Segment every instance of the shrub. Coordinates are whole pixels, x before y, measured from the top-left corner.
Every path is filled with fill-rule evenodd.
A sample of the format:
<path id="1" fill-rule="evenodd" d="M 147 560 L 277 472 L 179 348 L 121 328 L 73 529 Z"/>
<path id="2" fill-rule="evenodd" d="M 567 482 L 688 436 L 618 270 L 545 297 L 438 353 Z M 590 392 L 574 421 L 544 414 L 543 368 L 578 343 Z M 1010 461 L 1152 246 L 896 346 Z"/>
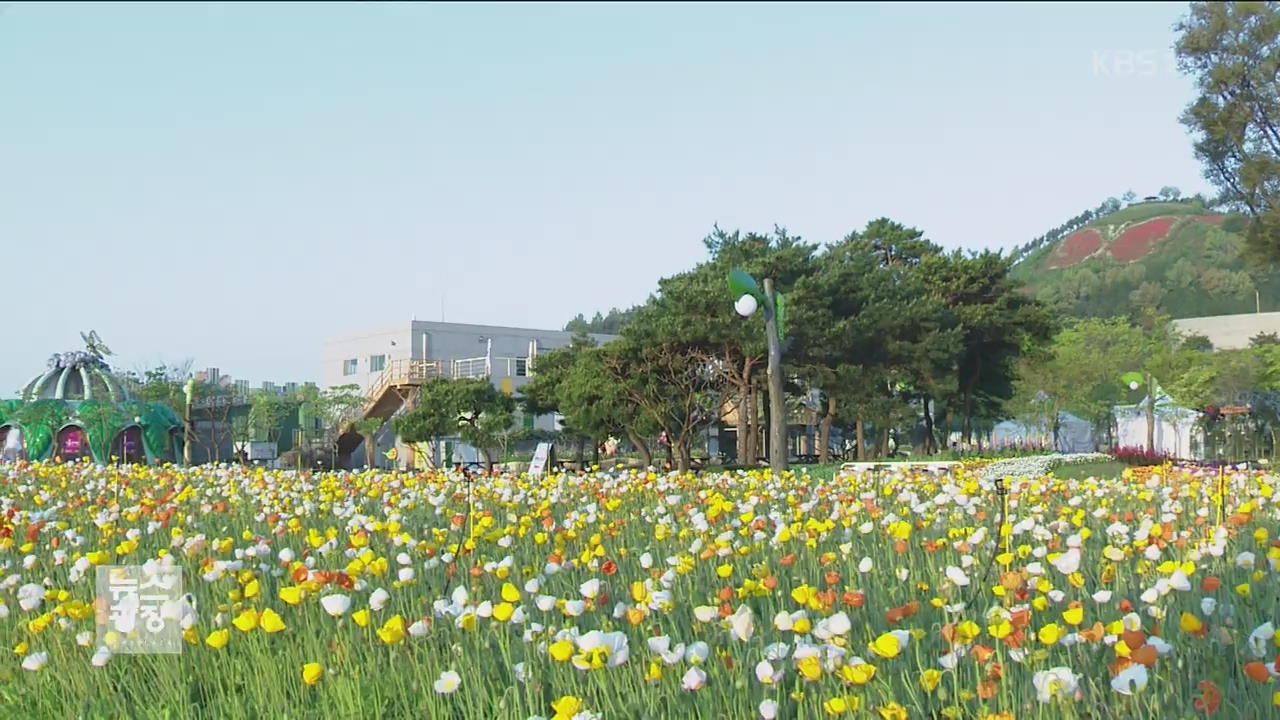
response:
<path id="1" fill-rule="evenodd" d="M 1159 465 L 1175 459 L 1172 455 L 1159 451 L 1148 452 L 1147 448 L 1139 447 L 1122 447 L 1114 450 L 1110 455 L 1117 461 L 1130 466 L 1150 466 Z"/>

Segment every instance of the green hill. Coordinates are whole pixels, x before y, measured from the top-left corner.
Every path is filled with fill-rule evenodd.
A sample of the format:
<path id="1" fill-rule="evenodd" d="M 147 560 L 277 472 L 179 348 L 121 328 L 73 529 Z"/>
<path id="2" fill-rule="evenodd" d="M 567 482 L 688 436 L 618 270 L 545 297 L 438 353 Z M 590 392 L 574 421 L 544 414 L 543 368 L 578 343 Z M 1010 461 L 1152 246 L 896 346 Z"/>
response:
<path id="1" fill-rule="evenodd" d="M 1153 305 L 1176 318 L 1254 312 L 1259 301 L 1264 311 L 1280 309 L 1280 278 L 1264 272 L 1249 273 L 1241 256 L 1246 218 L 1207 210 L 1198 202 L 1164 201 L 1139 203 L 1105 213 L 1090 212 L 1081 217 L 1097 215 L 1082 223 L 1071 223 L 1048 240 L 1049 235 L 1023 249 L 1011 275 L 1026 285 L 1027 292 L 1073 316 L 1115 316 Z"/>

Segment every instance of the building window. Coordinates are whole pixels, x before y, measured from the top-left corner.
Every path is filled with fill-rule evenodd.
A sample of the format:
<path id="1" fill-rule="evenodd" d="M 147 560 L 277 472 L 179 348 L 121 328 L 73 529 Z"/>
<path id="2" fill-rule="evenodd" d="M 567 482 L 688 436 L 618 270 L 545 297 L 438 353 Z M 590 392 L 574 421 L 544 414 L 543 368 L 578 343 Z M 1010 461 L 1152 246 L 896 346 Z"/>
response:
<path id="1" fill-rule="evenodd" d="M 375 355 L 370 357 L 369 364 L 369 368 L 371 372 L 378 372 L 384 370 L 386 361 L 386 355 Z"/>
<path id="2" fill-rule="evenodd" d="M 343 375 L 345 376 L 356 375 L 358 368 L 358 359 L 346 359 L 343 364 Z"/>
<path id="3" fill-rule="evenodd" d="M 524 377 L 528 376 L 528 363 L 527 358 L 515 358 L 515 376 L 520 377 Z"/>

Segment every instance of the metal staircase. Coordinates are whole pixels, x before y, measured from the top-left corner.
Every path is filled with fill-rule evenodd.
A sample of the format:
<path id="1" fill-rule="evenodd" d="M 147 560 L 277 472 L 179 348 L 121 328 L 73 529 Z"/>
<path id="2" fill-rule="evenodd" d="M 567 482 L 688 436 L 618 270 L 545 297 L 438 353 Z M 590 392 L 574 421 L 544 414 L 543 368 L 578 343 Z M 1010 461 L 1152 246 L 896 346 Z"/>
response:
<path id="1" fill-rule="evenodd" d="M 423 360 L 399 359 L 389 362 L 377 382 L 373 384 L 366 394 L 366 400 L 363 406 L 352 410 L 340 420 L 339 425 L 342 429 L 337 440 L 339 457 L 349 464 L 350 456 L 363 442 L 363 437 L 353 429 L 354 422 L 369 418 L 379 418 L 386 420 L 411 409 L 418 399 L 418 388 L 430 379 L 444 376 L 443 366 L 439 362 Z"/>

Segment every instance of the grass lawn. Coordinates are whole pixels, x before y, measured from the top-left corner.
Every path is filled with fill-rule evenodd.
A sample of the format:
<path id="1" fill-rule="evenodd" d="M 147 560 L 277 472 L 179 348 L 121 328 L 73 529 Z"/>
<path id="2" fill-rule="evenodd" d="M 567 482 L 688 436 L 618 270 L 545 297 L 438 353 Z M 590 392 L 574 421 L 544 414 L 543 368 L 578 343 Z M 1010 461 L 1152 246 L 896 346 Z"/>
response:
<path id="1" fill-rule="evenodd" d="M 1099 462 L 1064 465 L 1053 470 L 1053 476 L 1064 479 L 1081 480 L 1089 477 L 1106 478 L 1120 477 L 1126 467 L 1123 463 L 1112 461 L 1101 461 Z"/>

